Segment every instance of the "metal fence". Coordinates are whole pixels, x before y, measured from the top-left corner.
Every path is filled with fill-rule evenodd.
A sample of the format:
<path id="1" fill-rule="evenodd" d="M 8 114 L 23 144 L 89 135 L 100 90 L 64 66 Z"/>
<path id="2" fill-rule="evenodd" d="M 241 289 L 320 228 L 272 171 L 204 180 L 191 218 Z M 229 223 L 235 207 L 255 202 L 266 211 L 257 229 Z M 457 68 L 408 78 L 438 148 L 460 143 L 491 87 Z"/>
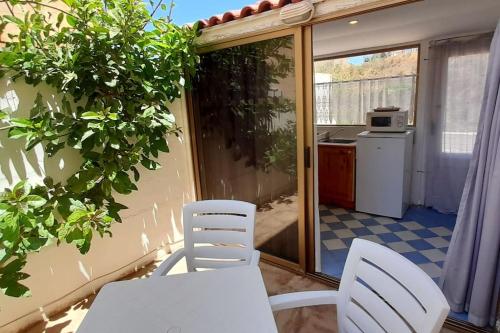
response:
<path id="1" fill-rule="evenodd" d="M 357 125 L 365 124 L 366 116 L 366 112 L 371 111 L 376 107 L 396 106 L 409 111 L 409 123 L 413 124 L 415 104 L 415 96 L 417 84 L 417 80 L 416 75 L 405 75 L 407 76 L 388 77 L 347 81 L 342 81 L 323 83 L 315 84 L 316 111 L 316 124 Z"/>

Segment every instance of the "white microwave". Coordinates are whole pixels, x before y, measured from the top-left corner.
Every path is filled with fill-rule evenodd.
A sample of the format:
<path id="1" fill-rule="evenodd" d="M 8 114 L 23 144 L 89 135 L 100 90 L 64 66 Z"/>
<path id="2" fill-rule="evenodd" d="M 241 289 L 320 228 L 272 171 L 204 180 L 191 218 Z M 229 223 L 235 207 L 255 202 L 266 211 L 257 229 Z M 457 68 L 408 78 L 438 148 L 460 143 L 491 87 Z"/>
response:
<path id="1" fill-rule="evenodd" d="M 390 111 L 380 112 L 367 112 L 366 119 L 366 130 L 373 132 L 404 132 L 407 130 L 408 118 L 408 111 Z"/>

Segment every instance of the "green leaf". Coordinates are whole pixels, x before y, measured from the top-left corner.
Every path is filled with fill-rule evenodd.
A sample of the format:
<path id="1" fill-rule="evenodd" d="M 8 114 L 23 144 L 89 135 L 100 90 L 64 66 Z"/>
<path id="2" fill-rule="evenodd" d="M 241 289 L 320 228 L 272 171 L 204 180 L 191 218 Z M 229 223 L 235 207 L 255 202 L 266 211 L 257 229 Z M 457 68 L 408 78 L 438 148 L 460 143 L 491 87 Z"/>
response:
<path id="1" fill-rule="evenodd" d="M 84 204 L 81 201 L 69 198 L 70 206 L 70 210 L 74 211 L 75 210 L 86 210 L 86 208 Z"/>
<path id="2" fill-rule="evenodd" d="M 146 158 L 142 158 L 144 159 L 141 159 L 141 164 L 146 168 L 149 170 L 156 170 L 160 168 L 161 167 L 160 164 L 152 160 Z"/>
<path id="3" fill-rule="evenodd" d="M 15 65 L 18 60 L 19 60 L 18 55 L 16 52 L 0 51 L 0 63 L 4 65 L 6 67 L 10 67 Z"/>
<path id="4" fill-rule="evenodd" d="M 110 180 L 106 179 L 104 180 L 103 180 L 101 184 L 101 188 L 105 196 L 107 197 L 111 196 L 112 190 L 112 184 Z"/>
<path id="5" fill-rule="evenodd" d="M 7 249 L 1 248 L 0 249 L 0 263 L 1 263 L 8 259 L 8 254 L 6 250 Z"/>
<path id="6" fill-rule="evenodd" d="M 2 120 L 8 118 L 8 114 L 2 111 L 0 111 L 0 120 Z"/>
<path id="7" fill-rule="evenodd" d="M 14 126 L 23 128 L 26 127 L 31 127 L 33 122 L 28 119 L 20 118 L 11 118 L 10 121 Z"/>
<path id="8" fill-rule="evenodd" d="M 33 137 L 27 136 L 30 137 L 26 142 L 25 149 L 28 151 L 32 149 L 38 144 L 42 142 L 42 139 L 37 137 Z"/>
<path id="9" fill-rule="evenodd" d="M 31 185 L 25 180 L 23 180 L 16 184 L 12 190 L 12 191 L 14 195 L 17 200 L 22 200 L 28 196 L 31 191 Z"/>
<path id="10" fill-rule="evenodd" d="M 20 233 L 20 229 L 18 223 L 19 220 L 18 215 L 13 216 L 8 214 L 3 220 L 4 224 L 2 228 L 2 242 L 4 246 L 10 249 L 16 244 L 19 238 Z"/>
<path id="11" fill-rule="evenodd" d="M 8 133 L 8 137 L 12 139 L 17 139 L 28 135 L 32 132 L 27 128 L 11 128 Z"/>
<path id="12" fill-rule="evenodd" d="M 24 242 L 26 247 L 31 252 L 37 252 L 43 247 L 47 244 L 48 239 L 47 238 L 39 237 L 31 237 L 23 240 L 23 244 Z"/>
<path id="13" fill-rule="evenodd" d="M 11 195 L 12 191 L 9 189 L 5 189 L 5 192 L 1 192 L 0 195 L 0 216 L 11 207 L 11 205 L 5 201 L 8 201 Z"/>
<path id="14" fill-rule="evenodd" d="M 115 190 L 119 193 L 124 194 L 128 194 L 132 192 L 132 190 L 137 190 L 137 187 L 131 181 L 127 173 L 123 171 L 119 171 L 113 181 L 112 185 Z"/>
<path id="15" fill-rule="evenodd" d="M 78 247 L 80 251 L 81 254 L 87 254 L 90 249 L 92 237 L 92 232 L 90 229 L 89 231 L 84 237 L 82 244 L 79 246 Z"/>
<path id="16" fill-rule="evenodd" d="M 72 7 L 73 3 L 74 5 L 74 0 L 62 0 L 68 7 Z"/>
<path id="17" fill-rule="evenodd" d="M 121 31 L 119 28 L 112 28 L 109 30 L 109 34 L 110 38 L 113 38 L 117 36 Z"/>
<path id="18" fill-rule="evenodd" d="M 145 81 L 144 82 L 143 80 L 142 85 L 144 89 L 147 93 L 151 93 L 153 90 L 153 88 L 149 82 Z"/>
<path id="19" fill-rule="evenodd" d="M 118 167 L 117 163 L 113 162 L 108 162 L 110 163 L 106 163 L 104 167 L 107 178 L 112 181 L 116 176 L 117 170 L 118 172 Z"/>
<path id="20" fill-rule="evenodd" d="M 64 148 L 65 144 L 64 142 L 60 142 L 62 143 L 54 144 L 50 143 L 46 145 L 45 151 L 49 157 L 50 157 L 54 156 L 57 152 Z"/>
<path id="21" fill-rule="evenodd" d="M 48 187 L 50 188 L 54 186 L 54 181 L 52 177 L 48 176 L 43 179 L 43 183 Z"/>
<path id="22" fill-rule="evenodd" d="M 81 138 L 81 142 L 82 142 L 88 138 L 95 134 L 95 133 L 92 129 L 88 130 L 83 134 Z"/>
<path id="23" fill-rule="evenodd" d="M 81 116 L 82 119 L 89 120 L 103 120 L 104 118 L 104 116 L 103 115 L 92 111 L 87 111 L 89 112 L 84 112 Z"/>
<path id="24" fill-rule="evenodd" d="M 141 118 L 150 118 L 154 115 L 155 111 L 155 108 L 151 106 L 151 107 L 146 108 L 141 116 Z"/>
<path id="25" fill-rule="evenodd" d="M 26 200 L 29 206 L 36 208 L 42 207 L 42 206 L 46 204 L 47 201 L 44 198 L 37 195 L 28 195 L 26 198 Z"/>
<path id="26" fill-rule="evenodd" d="M 116 221 L 121 222 L 121 218 L 119 214 L 119 211 L 124 209 L 128 209 L 129 208 L 121 204 L 114 202 L 113 202 L 108 205 L 108 212 L 109 216 L 116 220 Z"/>
<path id="27" fill-rule="evenodd" d="M 135 166 L 132 166 L 131 169 L 133 172 L 134 176 L 134 180 L 137 182 L 138 182 L 140 178 L 140 174 L 138 170 Z"/>
<path id="28" fill-rule="evenodd" d="M 120 149 L 120 141 L 115 137 L 110 137 L 109 141 L 111 148 L 118 150 Z"/>
<path id="29" fill-rule="evenodd" d="M 52 227 L 54 225 L 55 219 L 53 213 L 51 212 L 45 221 L 46 222 L 44 222 L 47 227 Z"/>
<path id="30" fill-rule="evenodd" d="M 14 23 L 18 25 L 24 25 L 24 22 L 20 19 L 14 16 L 10 15 L 2 15 L 2 18 L 10 22 Z"/>
<path id="31" fill-rule="evenodd" d="M 113 80 L 105 82 L 105 84 L 109 87 L 114 87 L 116 86 L 118 81 L 115 79 L 113 79 Z"/>
<path id="32" fill-rule="evenodd" d="M 70 243 L 74 242 L 77 246 L 78 248 L 83 242 L 83 238 L 84 236 L 82 230 L 78 228 L 72 228 L 68 233 L 65 238 L 65 240 L 69 243 Z"/>
<path id="33" fill-rule="evenodd" d="M 155 147 L 159 150 L 163 152 L 169 152 L 169 148 L 168 146 L 165 138 L 158 138 L 158 140 L 154 142 Z"/>
<path id="34" fill-rule="evenodd" d="M 68 217 L 67 222 L 69 225 L 79 223 L 82 219 L 87 217 L 88 214 L 86 210 L 76 210 Z"/>
<path id="35" fill-rule="evenodd" d="M 72 27 L 75 27 L 76 26 L 78 21 L 77 20 L 74 16 L 70 15 L 66 15 L 66 20 L 68 24 Z"/>

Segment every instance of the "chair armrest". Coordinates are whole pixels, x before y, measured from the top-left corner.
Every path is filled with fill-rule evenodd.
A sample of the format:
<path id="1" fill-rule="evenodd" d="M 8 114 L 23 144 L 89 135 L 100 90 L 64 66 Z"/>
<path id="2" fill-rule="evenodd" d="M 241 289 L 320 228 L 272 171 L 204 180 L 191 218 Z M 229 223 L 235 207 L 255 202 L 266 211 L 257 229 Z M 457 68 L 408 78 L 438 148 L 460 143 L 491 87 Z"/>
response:
<path id="1" fill-rule="evenodd" d="M 260 258 L 260 251 L 256 250 L 254 250 L 250 259 L 250 265 L 253 266 L 258 266 Z"/>
<path id="2" fill-rule="evenodd" d="M 185 250 L 183 249 L 179 249 L 173 253 L 164 261 L 158 266 L 152 274 L 151 277 L 158 277 L 167 275 L 167 273 L 171 270 L 173 266 L 178 263 L 180 259 L 185 256 Z"/>
<path id="3" fill-rule="evenodd" d="M 269 297 L 269 301 L 273 312 L 288 309 L 309 306 L 321 305 L 330 304 L 336 304 L 337 300 L 338 292 L 334 291 L 326 290 L 328 291 L 316 291 L 298 292 L 279 295 Z"/>

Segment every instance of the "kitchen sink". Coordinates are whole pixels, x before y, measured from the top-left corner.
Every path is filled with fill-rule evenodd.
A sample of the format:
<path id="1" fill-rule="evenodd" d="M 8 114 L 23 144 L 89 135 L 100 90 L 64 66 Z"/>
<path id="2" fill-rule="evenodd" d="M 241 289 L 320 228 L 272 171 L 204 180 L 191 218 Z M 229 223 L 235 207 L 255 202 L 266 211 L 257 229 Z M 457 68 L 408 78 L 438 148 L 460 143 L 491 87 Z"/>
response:
<path id="1" fill-rule="evenodd" d="M 319 142 L 330 143 L 347 144 L 351 144 L 356 142 L 356 139 L 348 139 L 336 138 L 332 138 L 330 139 L 326 139 Z"/>

